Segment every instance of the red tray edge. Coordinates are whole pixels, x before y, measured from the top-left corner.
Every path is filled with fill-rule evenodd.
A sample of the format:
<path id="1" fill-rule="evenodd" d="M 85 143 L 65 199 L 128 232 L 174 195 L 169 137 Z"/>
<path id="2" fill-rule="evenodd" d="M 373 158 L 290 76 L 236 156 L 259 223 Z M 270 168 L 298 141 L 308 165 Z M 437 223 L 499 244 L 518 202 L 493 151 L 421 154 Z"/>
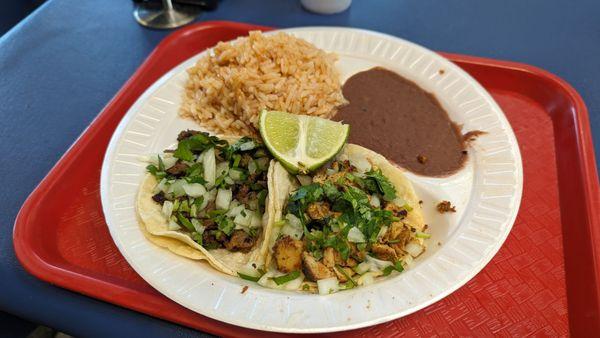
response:
<path id="1" fill-rule="evenodd" d="M 43 259 L 27 246 L 28 232 L 29 228 L 28 215 L 42 195 L 43 191 L 54 184 L 52 177 L 60 175 L 65 170 L 65 166 L 85 144 L 92 142 L 97 131 L 95 127 L 109 119 L 108 111 L 121 100 L 124 93 L 142 86 L 142 93 L 148 85 L 136 83 L 135 79 L 153 65 L 154 55 L 159 53 L 164 46 L 193 30 L 222 26 L 257 29 L 270 29 L 272 28 L 225 21 L 208 21 L 186 27 L 171 34 L 160 42 L 131 77 L 107 104 L 100 113 L 80 135 L 28 197 L 16 217 L 13 230 L 13 243 L 17 259 L 27 271 L 41 280 L 96 298 L 111 302 L 114 296 L 125 293 L 139 294 L 143 293 L 96 279 L 89 276 L 53 265 Z M 600 281 L 600 216 L 594 212 L 600 207 L 600 189 L 587 107 L 577 91 L 563 79 L 543 69 L 522 63 L 450 53 L 439 53 L 454 62 L 460 62 L 525 71 L 543 79 L 548 83 L 558 86 L 569 98 L 577 109 L 572 112 L 577 128 L 577 147 L 580 154 L 581 176 L 585 184 L 584 194 L 585 206 L 588 215 L 590 235 L 594 245 L 592 249 L 596 281 Z M 130 305 L 128 307 L 165 319 L 150 305 Z M 109 287 L 110 292 L 95 292 L 90 290 Z M 212 327 L 208 331 L 218 334 L 227 334 Z M 597 295 L 600 295 L 600 283 L 596 283 Z"/>

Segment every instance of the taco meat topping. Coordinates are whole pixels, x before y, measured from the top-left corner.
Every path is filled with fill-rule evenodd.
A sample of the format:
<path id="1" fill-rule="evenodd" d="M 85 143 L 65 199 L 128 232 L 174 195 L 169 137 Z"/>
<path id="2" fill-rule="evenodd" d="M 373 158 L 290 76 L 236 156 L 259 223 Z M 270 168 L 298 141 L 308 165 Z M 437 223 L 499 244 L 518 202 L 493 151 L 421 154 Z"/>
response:
<path id="1" fill-rule="evenodd" d="M 173 166 L 166 170 L 166 174 L 167 173 L 174 176 L 179 177 L 185 174 L 186 170 L 190 167 L 188 165 L 180 161 L 177 161 Z"/>
<path id="2" fill-rule="evenodd" d="M 322 279 L 333 277 L 335 276 L 333 272 L 322 263 L 316 260 L 310 253 L 304 252 L 302 255 L 303 266 L 303 270 L 307 278 L 312 281 L 316 281 Z"/>
<path id="3" fill-rule="evenodd" d="M 246 232 L 242 230 L 235 230 L 231 236 L 231 238 L 225 242 L 225 248 L 230 251 L 236 252 L 237 251 L 246 253 L 250 251 L 254 245 L 255 239 Z"/>
<path id="4" fill-rule="evenodd" d="M 162 206 L 161 211 L 166 220 L 168 230 L 187 234 L 195 242 L 207 249 L 225 248 L 230 251 L 247 253 L 255 246 L 262 227 L 263 214 L 266 208 L 265 202 L 268 192 L 266 182 L 268 169 L 271 158 L 265 146 L 258 140 L 244 137 L 232 144 L 208 133 L 186 129 L 177 136 L 178 143 L 176 149 L 166 150 L 156 157 L 152 156 L 146 169 L 158 182 L 153 188 L 152 200 Z"/>
<path id="5" fill-rule="evenodd" d="M 328 202 L 315 202 L 308 205 L 307 212 L 310 218 L 314 220 L 321 220 L 329 216 L 330 212 L 330 206 Z"/>
<path id="6" fill-rule="evenodd" d="M 273 249 L 275 261 L 278 269 L 283 272 L 290 272 L 298 270 L 301 268 L 303 245 L 302 241 L 292 239 L 290 236 L 284 236 L 276 241 Z"/>

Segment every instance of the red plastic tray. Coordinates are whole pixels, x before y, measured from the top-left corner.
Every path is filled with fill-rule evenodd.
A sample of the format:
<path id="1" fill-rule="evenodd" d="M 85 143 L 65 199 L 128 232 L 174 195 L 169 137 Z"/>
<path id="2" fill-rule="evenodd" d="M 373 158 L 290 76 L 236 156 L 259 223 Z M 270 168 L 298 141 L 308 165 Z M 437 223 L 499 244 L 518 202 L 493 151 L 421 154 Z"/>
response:
<path id="1" fill-rule="evenodd" d="M 536 335 L 565 336 L 569 334 L 582 336 L 600 332 L 600 219 L 600 194 L 586 106 L 578 94 L 563 80 L 545 71 L 528 65 L 443 53 L 448 58 L 470 73 L 492 94 L 506 114 L 517 136 L 523 157 L 524 187 L 521 208 L 512 232 L 495 258 L 470 282 L 446 298 L 412 315 L 384 324 L 343 334 L 382 336 L 401 333 L 423 336 L 439 335 L 510 336 Z M 229 40 L 253 30 L 270 28 L 228 22 L 208 22 L 190 26 L 173 33 L 160 44 L 27 199 L 15 221 L 14 244 L 18 258 L 28 271 L 47 282 L 128 308 L 214 334 L 226 336 L 261 336 L 265 333 L 221 323 L 190 311 L 169 300 L 144 282 L 125 261 L 112 241 L 102 214 L 99 187 L 102 159 L 110 138 L 120 119 L 144 90 L 175 65 L 222 40 Z"/>

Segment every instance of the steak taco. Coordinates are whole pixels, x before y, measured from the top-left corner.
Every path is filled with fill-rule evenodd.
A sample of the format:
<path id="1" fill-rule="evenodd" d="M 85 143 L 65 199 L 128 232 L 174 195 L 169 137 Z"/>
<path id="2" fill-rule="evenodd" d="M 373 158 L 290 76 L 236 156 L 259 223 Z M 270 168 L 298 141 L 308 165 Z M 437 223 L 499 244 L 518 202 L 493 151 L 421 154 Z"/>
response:
<path id="1" fill-rule="evenodd" d="M 137 198 L 137 213 L 144 233 L 150 241 L 175 253 L 191 259 L 205 259 L 217 270 L 232 275 L 255 275 L 257 270 L 263 268 L 267 252 L 267 227 L 269 223 L 268 194 L 271 187 L 272 161 L 264 146 L 257 140 L 245 137 L 231 143 L 206 133 L 188 130 L 179 133 L 177 148 L 152 157 L 147 168 L 148 173 L 142 183 Z"/>
<path id="2" fill-rule="evenodd" d="M 424 239 L 430 237 L 427 233 L 418 199 L 411 184 L 398 168 L 394 166 L 381 155 L 357 145 L 347 144 L 336 158 L 310 176 L 291 176 L 278 163 L 274 164 L 272 180 L 276 183 L 270 197 L 273 224 L 270 228 L 269 247 L 266 263 L 269 271 L 257 281 L 263 286 L 281 289 L 310 291 L 325 294 L 372 283 L 375 279 L 402 271 L 425 250 Z"/>

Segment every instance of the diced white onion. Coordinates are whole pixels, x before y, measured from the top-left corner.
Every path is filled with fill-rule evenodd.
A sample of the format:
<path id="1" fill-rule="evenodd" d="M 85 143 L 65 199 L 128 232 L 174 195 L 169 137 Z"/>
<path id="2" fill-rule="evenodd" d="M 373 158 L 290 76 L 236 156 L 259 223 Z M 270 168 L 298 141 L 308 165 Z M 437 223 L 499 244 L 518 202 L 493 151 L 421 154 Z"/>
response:
<path id="1" fill-rule="evenodd" d="M 256 162 L 257 161 L 251 160 L 248 165 L 248 170 L 249 174 L 255 174 L 258 168 L 258 166 Z"/>
<path id="2" fill-rule="evenodd" d="M 299 218 L 294 215 L 290 213 L 288 213 L 287 215 L 286 213 L 285 219 L 288 221 L 291 226 L 299 228 L 302 228 L 302 224 Z"/>
<path id="3" fill-rule="evenodd" d="M 371 195 L 370 203 L 373 207 L 378 208 L 382 207 L 381 206 L 381 202 L 378 196 L 376 195 Z"/>
<path id="4" fill-rule="evenodd" d="M 206 196 L 205 199 L 210 202 L 210 201 L 214 201 L 216 198 L 217 193 L 217 189 L 212 189 L 214 190 L 210 190 Z"/>
<path id="5" fill-rule="evenodd" d="M 356 227 L 352 227 L 354 228 L 351 228 L 348 234 L 348 241 L 354 243 L 362 243 L 366 241 L 364 234 Z"/>
<path id="6" fill-rule="evenodd" d="M 378 231 L 377 239 L 380 240 L 384 237 L 388 230 L 388 226 L 382 226 L 380 229 L 379 233 Z"/>
<path id="7" fill-rule="evenodd" d="M 181 229 L 181 228 L 175 221 L 171 220 L 169 220 L 169 222 L 167 226 L 168 230 L 173 230 L 173 231 Z"/>
<path id="8" fill-rule="evenodd" d="M 215 153 L 214 148 L 206 149 L 202 155 L 203 166 L 204 168 L 204 178 L 207 182 L 207 186 L 210 187 L 214 186 L 216 178 L 216 164 Z"/>
<path id="9" fill-rule="evenodd" d="M 249 227 L 251 223 L 252 212 L 249 210 L 244 210 L 244 212 L 243 213 L 239 213 L 234 219 L 234 223 L 235 223 L 243 227 Z"/>
<path id="10" fill-rule="evenodd" d="M 173 204 L 172 202 L 167 200 L 168 201 L 164 201 L 162 208 L 162 212 L 164 216 L 168 219 L 171 217 L 173 208 Z"/>
<path id="11" fill-rule="evenodd" d="M 167 190 L 168 193 L 172 193 L 174 196 L 179 197 L 185 195 L 186 193 L 183 187 L 183 186 L 188 183 L 186 181 L 182 179 L 177 179 L 179 180 L 176 180 L 171 184 Z"/>
<path id="12" fill-rule="evenodd" d="M 217 209 L 221 209 L 225 210 L 228 209 L 232 199 L 232 190 L 230 189 L 218 189 L 218 191 L 215 202 L 215 205 Z"/>
<path id="13" fill-rule="evenodd" d="M 306 175 L 296 175 L 297 178 L 301 185 L 304 186 L 308 185 L 312 183 L 312 179 L 310 176 Z"/>
<path id="14" fill-rule="evenodd" d="M 239 148 L 241 151 L 245 151 L 250 150 L 256 147 L 254 141 L 249 141 L 240 145 Z"/>
<path id="15" fill-rule="evenodd" d="M 242 180 L 243 176 L 243 172 L 239 169 L 233 168 L 229 170 L 229 177 L 234 180 L 237 181 L 238 181 Z"/>
<path id="16" fill-rule="evenodd" d="M 281 287 L 285 290 L 296 291 L 300 288 L 301 285 L 304 280 L 304 275 L 301 273 L 299 277 L 284 284 L 279 287 Z"/>
<path id="17" fill-rule="evenodd" d="M 196 198 L 202 196 L 206 193 L 206 189 L 205 188 L 202 184 L 196 183 L 186 183 L 182 185 L 182 187 L 187 195 L 191 197 Z"/>
<path id="18" fill-rule="evenodd" d="M 371 269 L 371 264 L 367 262 L 361 262 L 361 263 L 357 265 L 354 269 L 355 272 L 362 275 L 363 274 L 367 272 Z"/>
<path id="19" fill-rule="evenodd" d="M 194 218 L 193 219 L 192 217 L 191 222 L 195 229 L 199 234 L 202 234 L 204 232 L 205 228 L 205 226 L 200 223 L 201 222 Z"/>
<path id="20" fill-rule="evenodd" d="M 299 218 L 289 212 L 285 217 L 287 221 L 285 225 L 282 228 L 280 232 L 291 237 L 298 240 L 302 238 L 303 232 L 303 227 L 301 222 Z"/>
<path id="21" fill-rule="evenodd" d="M 173 166 L 179 160 L 170 153 L 165 153 L 165 154 L 161 156 L 161 158 L 166 169 L 167 169 Z"/>
<path id="22" fill-rule="evenodd" d="M 243 204 L 241 205 L 235 200 L 233 201 L 232 201 L 229 208 L 231 209 L 227 212 L 227 216 L 231 217 L 235 217 L 241 213 L 244 209 L 245 208 Z"/>
<path id="23" fill-rule="evenodd" d="M 219 177 L 228 173 L 229 169 L 229 163 L 225 161 L 226 162 L 220 162 L 220 163 L 216 165 L 216 177 Z"/>
<path id="24" fill-rule="evenodd" d="M 364 157 L 359 157 L 355 158 L 351 158 L 351 164 L 355 166 L 357 168 L 358 172 L 363 173 L 370 171 L 372 167 L 370 162 Z"/>
<path id="25" fill-rule="evenodd" d="M 329 277 L 331 278 L 321 279 L 317 281 L 318 290 L 320 295 L 326 295 L 337 292 L 339 289 L 339 282 L 337 278 L 335 277 Z"/>
<path id="26" fill-rule="evenodd" d="M 252 214 L 250 221 L 249 227 L 252 228 L 258 228 L 262 226 L 262 219 L 258 213 L 259 212 L 253 212 L 252 210 L 251 214 Z"/>
<path id="27" fill-rule="evenodd" d="M 423 251 L 423 246 L 416 242 L 409 242 L 405 247 L 405 251 L 409 253 L 412 257 L 418 257 Z"/>
<path id="28" fill-rule="evenodd" d="M 359 277 L 356 282 L 357 282 L 358 285 L 362 286 L 366 286 L 374 283 L 375 279 L 380 273 L 374 272 L 367 272 Z"/>
<path id="29" fill-rule="evenodd" d="M 366 255 L 366 260 L 370 265 L 371 263 L 371 267 L 370 271 L 374 272 L 379 271 L 384 269 L 388 266 L 392 266 L 393 264 L 392 262 L 378 259 L 368 255 Z"/>
<path id="30" fill-rule="evenodd" d="M 167 180 L 168 179 L 164 178 L 154 187 L 153 192 L 153 194 L 156 194 L 160 192 L 161 191 L 166 192 L 167 188 Z"/>

